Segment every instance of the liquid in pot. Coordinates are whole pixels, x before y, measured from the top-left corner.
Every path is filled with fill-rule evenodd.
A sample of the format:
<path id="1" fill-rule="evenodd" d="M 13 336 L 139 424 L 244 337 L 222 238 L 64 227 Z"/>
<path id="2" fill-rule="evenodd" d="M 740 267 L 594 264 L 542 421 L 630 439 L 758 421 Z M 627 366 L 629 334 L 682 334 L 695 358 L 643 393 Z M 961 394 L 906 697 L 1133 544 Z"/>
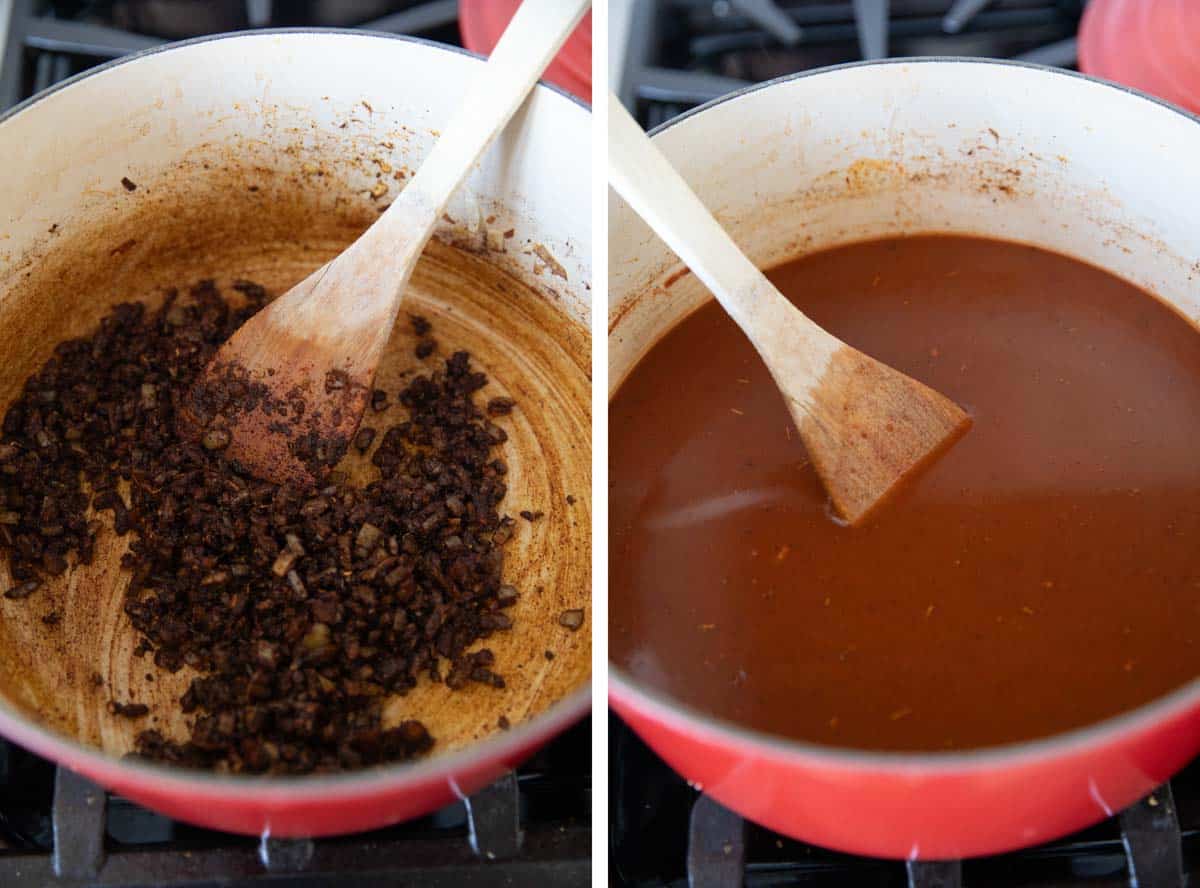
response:
<path id="1" fill-rule="evenodd" d="M 755 729 L 830 745 L 881 750 L 963 749 L 1041 737 L 1112 716 L 1176 688 L 1200 673 L 1200 335 L 1185 319 L 1141 290 L 1091 266 L 1029 246 L 956 236 L 922 236 L 860 243 L 808 256 L 768 273 L 777 286 L 814 320 L 848 343 L 934 387 L 968 409 L 975 423 L 963 439 L 859 528 L 836 525 L 780 395 L 747 339 L 710 301 L 660 340 L 624 381 L 610 406 L 611 658 L 634 678 L 704 711 Z"/>

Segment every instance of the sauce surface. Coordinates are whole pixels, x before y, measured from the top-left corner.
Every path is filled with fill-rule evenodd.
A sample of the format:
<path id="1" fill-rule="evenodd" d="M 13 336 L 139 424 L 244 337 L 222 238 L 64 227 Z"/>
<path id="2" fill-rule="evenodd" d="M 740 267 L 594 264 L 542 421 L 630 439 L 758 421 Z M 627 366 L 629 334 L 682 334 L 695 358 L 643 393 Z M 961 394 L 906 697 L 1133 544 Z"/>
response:
<path id="1" fill-rule="evenodd" d="M 782 292 L 836 336 L 945 393 L 971 413 L 975 425 L 951 450 L 859 528 L 837 526 L 779 395 L 752 346 L 715 303 L 709 302 L 655 345 L 624 382 L 610 406 L 610 644 L 612 661 L 642 682 L 707 712 L 755 729 L 830 745 L 882 750 L 962 749 L 1036 738 L 1112 716 L 1167 692 L 1200 675 L 1200 335 L 1187 321 L 1150 295 L 1096 268 L 1033 247 L 965 237 L 925 236 L 860 243 L 802 258 L 768 273 Z"/>

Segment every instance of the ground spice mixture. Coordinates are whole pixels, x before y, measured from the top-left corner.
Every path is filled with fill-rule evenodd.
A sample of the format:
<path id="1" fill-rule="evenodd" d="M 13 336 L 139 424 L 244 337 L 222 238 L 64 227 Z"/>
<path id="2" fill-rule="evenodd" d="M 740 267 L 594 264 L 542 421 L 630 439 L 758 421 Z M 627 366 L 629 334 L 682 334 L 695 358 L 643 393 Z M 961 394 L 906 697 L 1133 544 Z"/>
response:
<path id="1" fill-rule="evenodd" d="M 456 689 L 475 682 L 503 688 L 489 648 L 466 653 L 468 645 L 513 625 L 504 609 L 517 602 L 517 590 L 502 582 L 503 546 L 513 534 L 513 520 L 497 510 L 506 493 L 506 465 L 495 452 L 508 435 L 489 419 L 513 409 L 475 406 L 473 396 L 488 380 L 458 351 L 429 374 L 414 377 L 397 396 L 409 419 L 382 431 L 370 427 L 370 412 L 355 442 L 379 470 L 379 479 L 359 489 L 333 473 L 322 490 L 300 489 L 256 480 L 223 457 L 220 439 L 185 440 L 176 434 L 175 415 L 192 383 L 221 344 L 268 299 L 260 286 L 242 281 L 229 301 L 207 281 L 183 296 L 172 292 L 158 311 L 133 302 L 116 306 L 92 336 L 62 343 L 4 416 L 0 445 L 0 548 L 7 556 L 13 581 L 6 598 L 34 597 L 42 581 L 92 559 L 102 511 L 110 513 L 116 534 L 133 534 L 123 565 L 133 574 L 124 609 L 143 637 L 137 652 L 172 673 L 187 664 L 199 672 L 179 703 L 193 717 L 190 738 L 179 744 L 147 729 L 137 736 L 137 753 L 156 759 L 235 772 L 298 773 L 344 769 L 409 758 L 428 751 L 435 740 L 418 720 L 385 730 L 380 713 L 385 696 L 413 689 L 422 672 Z M 141 704 L 112 701 L 111 711 L 131 718 L 145 715 Z M 411 319 L 421 342 L 432 342 L 427 320 Z M 377 389 L 371 403 L 381 411 L 390 397 Z"/>

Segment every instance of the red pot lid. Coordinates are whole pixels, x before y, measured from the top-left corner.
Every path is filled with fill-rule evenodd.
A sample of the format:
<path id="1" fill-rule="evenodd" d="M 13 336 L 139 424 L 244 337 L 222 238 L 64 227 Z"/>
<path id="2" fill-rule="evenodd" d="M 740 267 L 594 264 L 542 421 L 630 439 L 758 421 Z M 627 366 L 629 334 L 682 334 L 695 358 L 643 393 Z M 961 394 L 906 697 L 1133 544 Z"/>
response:
<path id="1" fill-rule="evenodd" d="M 590 10 L 565 43 L 559 53 L 546 70 L 543 78 L 591 104 L 591 14 Z M 460 29 L 465 47 L 483 55 L 489 55 L 520 4 L 520 0 L 460 0 L 459 13 Z"/>
<path id="2" fill-rule="evenodd" d="M 1200 3 L 1195 0 L 1091 0 L 1086 9 L 1079 29 L 1079 66 L 1083 72 L 1137 88 L 1196 113 L 1200 113 Z"/>

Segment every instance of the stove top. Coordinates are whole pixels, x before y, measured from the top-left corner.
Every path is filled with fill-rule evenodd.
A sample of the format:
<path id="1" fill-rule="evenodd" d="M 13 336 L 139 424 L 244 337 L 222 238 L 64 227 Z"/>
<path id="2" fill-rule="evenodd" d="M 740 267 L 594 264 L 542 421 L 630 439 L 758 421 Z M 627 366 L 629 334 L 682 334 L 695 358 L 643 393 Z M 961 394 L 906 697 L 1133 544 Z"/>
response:
<path id="1" fill-rule="evenodd" d="M 655 127 L 692 107 L 748 85 L 799 71 L 858 60 L 902 56 L 952 55 L 1017 59 L 1062 67 L 1076 67 L 1076 34 L 1085 0 L 788 0 L 633 0 L 629 9 L 622 67 L 613 78 L 621 100 L 647 128 Z"/>
<path id="2" fill-rule="evenodd" d="M 110 59 L 175 40 L 204 35 L 252 28 L 306 26 L 346 27 L 413 35 L 453 45 L 461 45 L 457 0 L 213 0 L 198 3 L 191 0 L 0 0 L 0 16 L 7 15 L 7 33 L 3 22 L 0 29 L 0 111 L 64 79 Z"/>
<path id="3" fill-rule="evenodd" d="M 469 799 L 412 822 L 370 833 L 311 841 L 259 840 L 201 829 L 168 819 L 117 796 L 10 743 L 0 740 L 0 887 L 9 888 L 63 884 L 158 886 L 341 885 L 352 875 L 361 884 L 414 884 L 424 886 L 583 886 L 591 883 L 591 748 L 589 719 L 567 732 L 515 772 Z M 0 112 L 67 77 L 118 56 L 173 40 L 252 27 L 337 26 L 410 34 L 460 46 L 456 0 L 421 2 L 390 0 L 215 0 L 203 3 L 173 0 L 0 0 Z"/>
<path id="4" fill-rule="evenodd" d="M 433 887 L 538 885 L 553 888 L 590 885 L 591 807 L 590 718 L 568 731 L 511 774 L 471 797 L 427 816 L 391 828 L 356 835 L 314 840 L 256 839 L 192 827 L 149 811 L 17 746 L 0 739 L 0 887 L 15 888 L 68 884 L 137 886 L 218 885 L 234 887 L 262 884 L 311 887 L 342 885 L 351 875 L 362 884 L 410 884 Z"/>
<path id="5" fill-rule="evenodd" d="M 904 863 L 851 856 L 804 844 L 748 822 L 690 786 L 655 755 L 619 718 L 610 715 L 610 884 L 640 888 L 774 888 L 778 886 L 881 888 L 996 888 L 1019 885 L 1023 888 L 1171 888 L 1200 883 L 1200 763 L 1194 764 L 1145 799 L 1097 826 L 1057 841 L 1013 853 L 964 861 Z"/>

